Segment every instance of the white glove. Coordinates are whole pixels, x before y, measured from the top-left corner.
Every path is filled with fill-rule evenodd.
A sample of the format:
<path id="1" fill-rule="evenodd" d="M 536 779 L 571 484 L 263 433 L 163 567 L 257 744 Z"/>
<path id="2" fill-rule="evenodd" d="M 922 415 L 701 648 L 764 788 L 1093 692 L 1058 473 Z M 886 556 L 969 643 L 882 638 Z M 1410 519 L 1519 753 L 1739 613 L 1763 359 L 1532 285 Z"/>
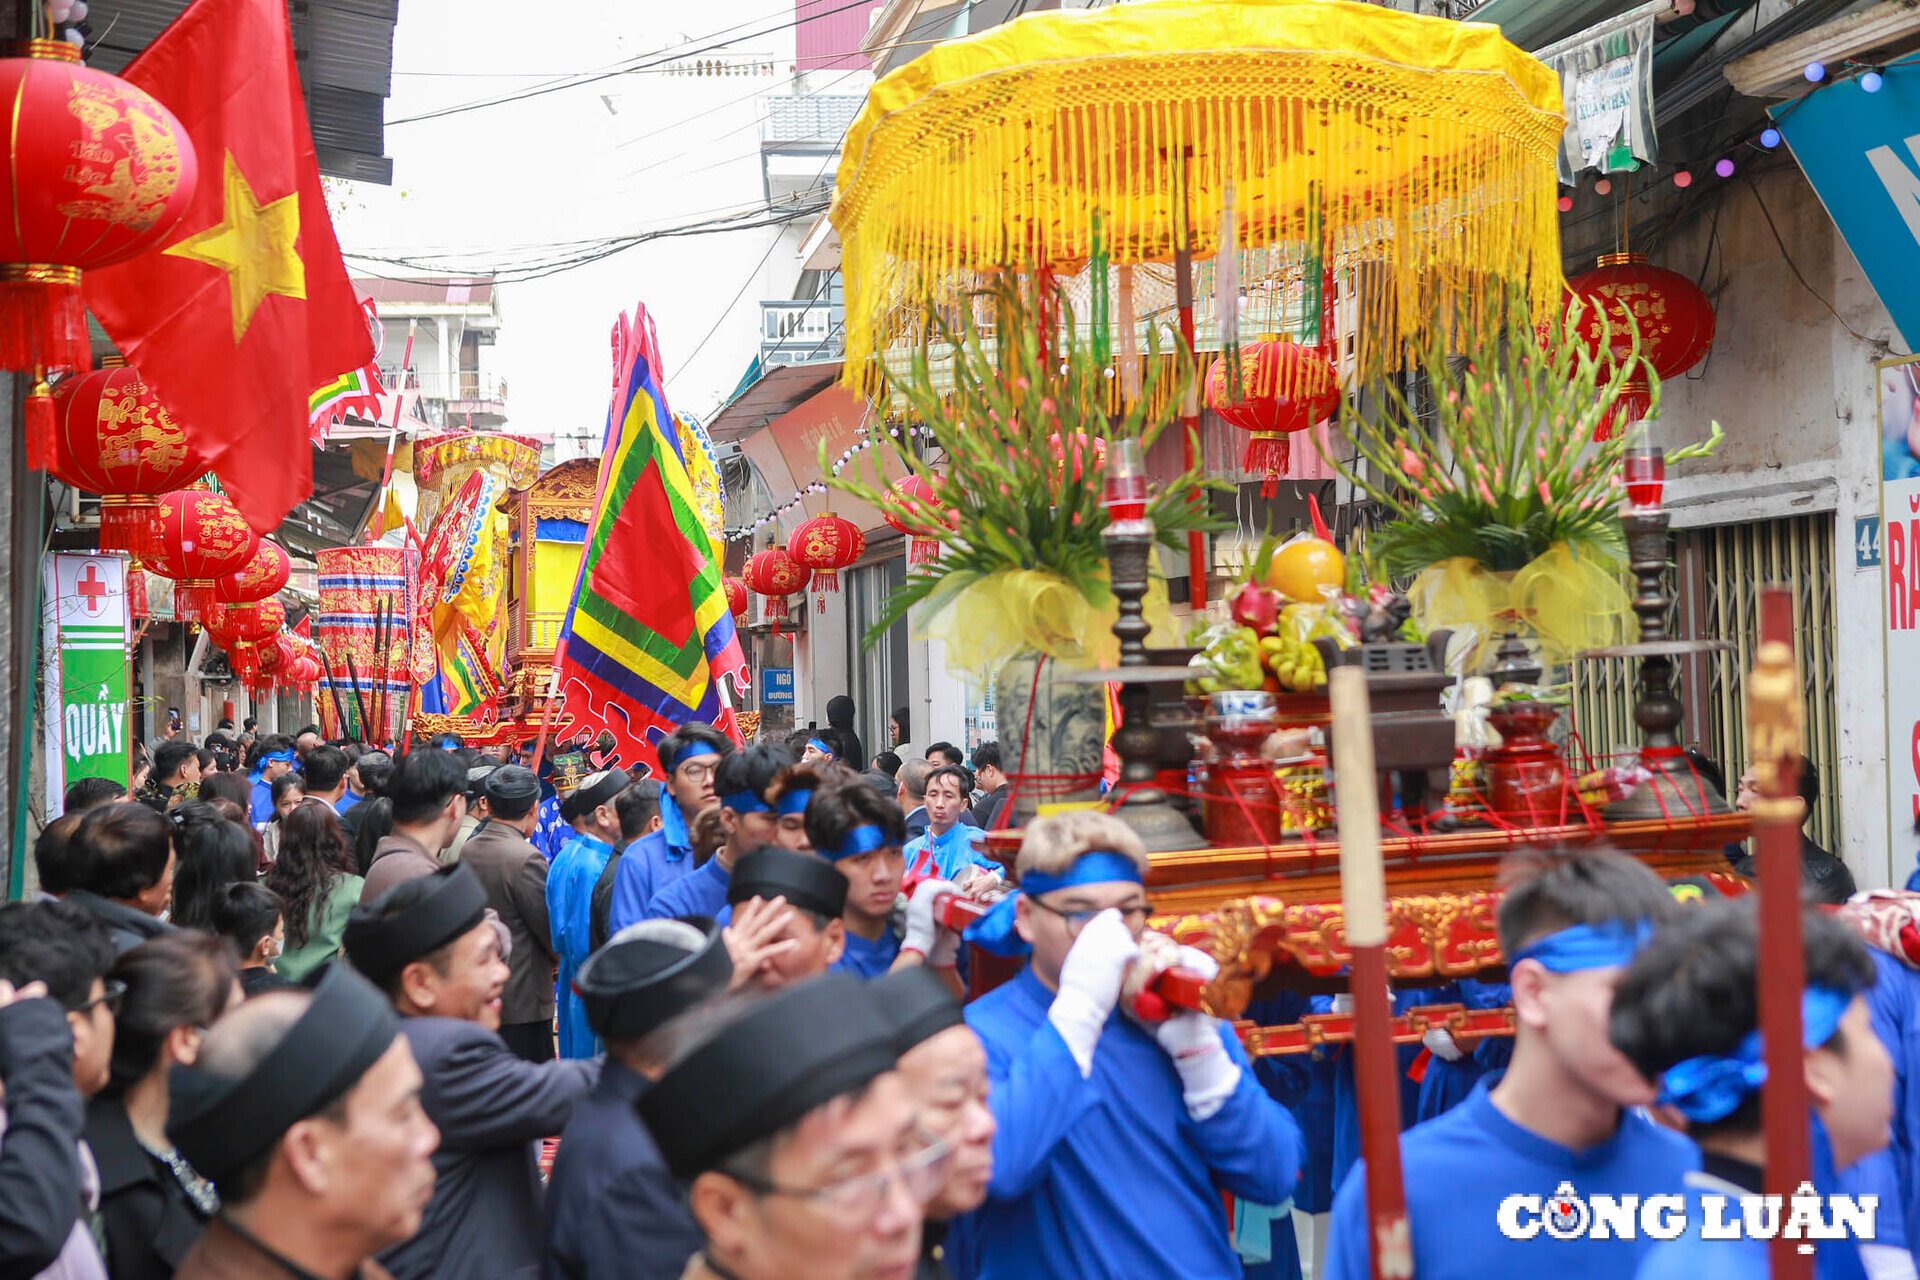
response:
<path id="1" fill-rule="evenodd" d="M 944 895 L 956 895 L 959 891 L 951 881 L 930 878 L 917 885 L 907 906 L 905 933 L 901 949 L 919 951 L 929 967 L 952 968 L 957 961 L 958 935 L 951 930 L 942 928 L 934 918 L 935 902 Z"/>
<path id="2" fill-rule="evenodd" d="M 1350 992 L 1341 992 L 1334 995 L 1332 999 L 1331 1010 L 1332 1014 L 1351 1015 L 1354 1011 L 1353 1000 Z"/>
<path id="3" fill-rule="evenodd" d="M 1141 951 L 1119 910 L 1110 908 L 1100 912 L 1079 932 L 1062 966 L 1058 991 L 1047 1016 L 1071 1051 L 1084 1077 L 1091 1076 L 1093 1054 L 1101 1033 L 1118 1000 L 1124 975 Z"/>
<path id="4" fill-rule="evenodd" d="M 1222 1040 L 1219 1020 L 1191 1010 L 1180 1010 L 1154 1028 L 1155 1038 L 1172 1059 L 1181 1079 L 1183 1098 L 1190 1117 L 1197 1122 L 1205 1121 L 1220 1109 L 1236 1089 L 1241 1077 L 1241 1068 L 1226 1052 Z"/>
<path id="5" fill-rule="evenodd" d="M 1448 1030 L 1442 1027 L 1431 1027 L 1423 1033 L 1422 1041 L 1425 1047 L 1436 1057 L 1448 1062 L 1456 1062 L 1461 1060 L 1467 1055 L 1459 1047 Z"/>

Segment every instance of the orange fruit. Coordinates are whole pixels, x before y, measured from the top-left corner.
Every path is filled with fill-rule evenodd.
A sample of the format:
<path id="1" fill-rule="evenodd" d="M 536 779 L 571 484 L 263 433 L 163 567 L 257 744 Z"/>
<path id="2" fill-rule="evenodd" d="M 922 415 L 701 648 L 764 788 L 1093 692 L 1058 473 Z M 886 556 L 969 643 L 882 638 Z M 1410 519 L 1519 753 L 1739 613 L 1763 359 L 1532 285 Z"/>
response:
<path id="1" fill-rule="evenodd" d="M 1345 563 L 1343 553 L 1330 542 L 1316 538 L 1303 538 L 1291 542 L 1276 551 L 1266 573 L 1266 585 L 1295 601 L 1319 603 L 1339 594 L 1345 583 Z"/>

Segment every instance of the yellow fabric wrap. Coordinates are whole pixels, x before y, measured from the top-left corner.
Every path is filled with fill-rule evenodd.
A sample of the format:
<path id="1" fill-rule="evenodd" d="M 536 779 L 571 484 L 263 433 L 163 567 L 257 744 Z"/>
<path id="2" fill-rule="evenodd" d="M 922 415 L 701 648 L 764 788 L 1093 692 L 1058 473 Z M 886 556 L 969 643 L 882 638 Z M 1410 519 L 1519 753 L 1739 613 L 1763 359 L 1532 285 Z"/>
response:
<path id="1" fill-rule="evenodd" d="M 1006 569 L 983 577 L 958 590 L 919 627 L 922 636 L 944 642 L 950 673 L 988 684 L 1008 658 L 1039 653 L 1067 666 L 1090 668 L 1117 664 L 1119 643 L 1110 630 L 1118 615 L 1117 604 L 1109 594 L 1097 605 L 1061 576 L 1040 570 Z M 1163 579 L 1153 578 L 1143 606 L 1155 640 L 1168 645 L 1175 630 Z"/>
<path id="2" fill-rule="evenodd" d="M 1545 320 L 1562 299 L 1555 158 L 1565 126 L 1558 76 L 1485 24 L 1451 22 L 1345 0 L 1146 0 L 1134 4 L 1034 13 L 977 35 L 941 43 L 876 83 L 845 141 L 831 217 L 841 236 L 847 297 L 845 382 L 867 395 L 882 386 L 882 369 L 928 336 L 928 303 L 959 313 L 983 272 L 1048 268 L 1087 317 L 1088 263 L 1099 249 L 1114 267 L 1171 262 L 1176 241 L 1189 237 L 1197 260 L 1216 255 L 1229 191 L 1244 290 L 1256 299 L 1326 264 L 1341 272 L 1360 269 L 1358 378 L 1381 373 L 1434 324 L 1463 327 L 1462 348 L 1512 319 Z M 1171 304 L 1173 281 L 1165 267 L 1145 266 L 1133 277 L 1135 313 L 1146 317 Z M 1516 287 L 1530 316 L 1504 315 Z"/>
<path id="3" fill-rule="evenodd" d="M 1496 574 L 1474 559 L 1454 557 L 1423 569 L 1407 591 L 1417 619 L 1429 630 L 1473 631 L 1473 647 L 1466 657 L 1471 671 L 1507 630 L 1537 639 L 1541 656 L 1548 662 L 1563 662 L 1583 651 L 1625 643 L 1637 637 L 1637 623 L 1623 574 L 1588 551 L 1557 542 L 1519 570 Z"/>

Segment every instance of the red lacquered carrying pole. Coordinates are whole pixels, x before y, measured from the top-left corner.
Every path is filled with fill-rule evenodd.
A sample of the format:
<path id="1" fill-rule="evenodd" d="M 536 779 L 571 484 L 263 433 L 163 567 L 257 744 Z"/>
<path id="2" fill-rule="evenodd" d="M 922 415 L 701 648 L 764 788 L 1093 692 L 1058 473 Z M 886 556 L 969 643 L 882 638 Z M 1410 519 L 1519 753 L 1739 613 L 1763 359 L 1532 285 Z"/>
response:
<path id="1" fill-rule="evenodd" d="M 1766 962 L 1759 970 L 1758 1006 L 1767 1079 L 1762 1089 L 1762 1119 L 1766 1148 L 1764 1193 L 1785 1199 L 1810 1178 L 1809 1103 L 1805 1080 L 1801 999 L 1805 981 L 1802 917 L 1801 828 L 1805 815 L 1796 777 L 1802 749 L 1802 689 L 1793 652 L 1792 598 L 1789 589 L 1771 585 L 1761 591 L 1759 645 L 1746 687 L 1749 762 L 1756 774 L 1758 797 L 1751 808 L 1758 874 L 1758 943 Z M 1815 1258 L 1800 1252 L 1800 1242 L 1780 1232 L 1769 1244 L 1772 1280 L 1812 1280 Z"/>
<path id="2" fill-rule="evenodd" d="M 1371 1273 L 1375 1280 L 1406 1280 L 1414 1274 L 1399 1145 L 1400 1122 L 1396 1048 L 1392 1035 L 1383 866 L 1380 848 L 1378 789 L 1368 691 L 1364 672 L 1356 666 L 1338 666 L 1329 671 L 1342 894 L 1355 1018 L 1354 1056 L 1365 1178 Z"/>

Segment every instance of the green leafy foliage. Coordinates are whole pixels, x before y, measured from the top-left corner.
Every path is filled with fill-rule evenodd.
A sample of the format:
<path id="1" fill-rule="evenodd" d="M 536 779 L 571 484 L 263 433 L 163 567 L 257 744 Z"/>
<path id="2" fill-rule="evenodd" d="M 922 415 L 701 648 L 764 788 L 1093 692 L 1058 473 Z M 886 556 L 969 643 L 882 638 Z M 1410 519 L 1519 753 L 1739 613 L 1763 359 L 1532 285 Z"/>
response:
<path id="1" fill-rule="evenodd" d="M 901 431 L 886 437 L 898 463 L 938 488 L 938 506 L 902 501 L 889 490 L 877 465 L 829 477 L 829 485 L 890 513 L 914 533 L 943 543 L 941 559 L 914 567 L 865 638 L 870 646 L 915 605 L 943 606 L 972 584 L 1005 569 L 1029 569 L 1055 574 L 1097 605 L 1107 601 L 1102 470 L 1105 451 L 1115 440 L 1138 439 L 1143 455 L 1170 422 L 1194 374 L 1192 357 L 1183 351 L 1172 362 L 1149 358 L 1142 390 L 1124 417 L 1110 417 L 1111 370 L 1078 332 L 1071 309 L 1057 293 L 1048 301 L 1051 339 L 1043 361 L 1041 307 L 1014 280 L 1004 279 L 986 293 L 995 319 L 989 329 L 968 306 L 957 326 L 943 309 L 932 308 L 939 342 L 917 350 L 905 371 L 888 375 L 892 392 L 929 431 L 945 462 L 944 474 L 936 473 Z M 1232 488 L 1196 467 L 1149 495 L 1148 515 L 1162 544 L 1181 550 L 1190 531 L 1218 531 L 1227 525 L 1211 514 L 1203 490 Z"/>

